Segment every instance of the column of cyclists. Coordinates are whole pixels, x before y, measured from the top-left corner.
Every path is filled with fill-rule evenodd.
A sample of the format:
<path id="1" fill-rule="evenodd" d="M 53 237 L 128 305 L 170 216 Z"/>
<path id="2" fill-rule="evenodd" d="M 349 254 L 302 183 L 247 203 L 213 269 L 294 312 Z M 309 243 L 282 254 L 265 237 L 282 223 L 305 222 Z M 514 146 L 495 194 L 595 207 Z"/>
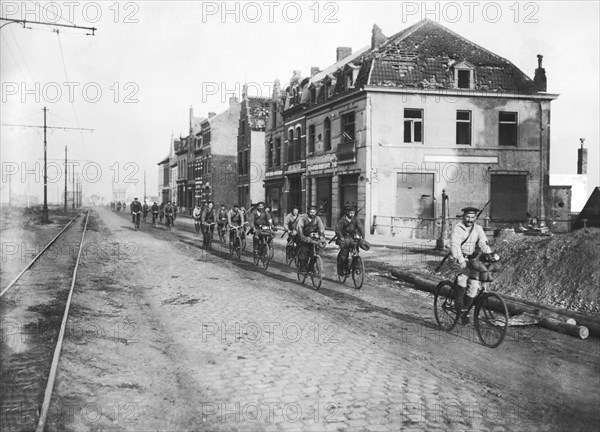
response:
<path id="1" fill-rule="evenodd" d="M 370 246 L 364 239 L 364 228 L 354 207 L 347 207 L 343 215 L 336 226 L 336 235 L 328 241 L 325 237 L 323 222 L 317 214 L 319 210 L 316 206 L 311 206 L 306 213 L 301 214 L 298 207 L 294 207 L 290 213 L 285 217 L 282 238 L 287 234 L 287 243 L 285 249 L 287 265 L 296 264 L 298 280 L 302 283 L 310 276 L 314 286 L 318 289 L 322 281 L 322 260 L 319 252 L 329 243 L 335 241 L 340 248 L 337 260 L 337 276 L 339 281 L 344 282 L 351 276 L 357 289 L 363 286 L 364 274 L 364 265 L 360 256 L 360 249 L 369 250 Z M 262 264 L 266 270 L 274 255 L 273 241 L 276 231 L 270 211 L 261 201 L 247 210 L 236 204 L 228 211 L 224 204 L 217 208 L 212 201 L 202 205 L 198 204 L 194 209 L 192 215 L 194 219 L 196 232 L 202 232 L 203 248 L 211 250 L 215 229 L 222 245 L 228 243 L 230 253 L 239 258 L 246 247 L 246 237 L 252 236 L 253 261 L 257 265 Z"/>

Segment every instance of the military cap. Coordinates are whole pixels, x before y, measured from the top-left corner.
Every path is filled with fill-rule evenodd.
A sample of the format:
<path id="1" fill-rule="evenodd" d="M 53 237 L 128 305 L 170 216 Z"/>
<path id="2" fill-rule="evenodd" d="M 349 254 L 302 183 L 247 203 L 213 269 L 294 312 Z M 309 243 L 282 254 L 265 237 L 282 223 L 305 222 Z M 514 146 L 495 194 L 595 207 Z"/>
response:
<path id="1" fill-rule="evenodd" d="M 474 207 L 466 207 L 461 210 L 464 213 L 462 214 L 473 213 L 478 213 L 479 211 L 479 209 Z"/>

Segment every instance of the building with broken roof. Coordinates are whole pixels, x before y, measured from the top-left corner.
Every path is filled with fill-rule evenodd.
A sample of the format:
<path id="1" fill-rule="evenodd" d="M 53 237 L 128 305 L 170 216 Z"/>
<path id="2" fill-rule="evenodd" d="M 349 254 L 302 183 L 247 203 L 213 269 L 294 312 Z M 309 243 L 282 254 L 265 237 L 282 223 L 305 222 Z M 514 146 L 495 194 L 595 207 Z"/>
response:
<path id="1" fill-rule="evenodd" d="M 269 116 L 269 111 L 271 99 L 266 97 L 249 96 L 245 85 L 242 97 L 237 144 L 237 166 L 238 170 L 237 197 L 238 203 L 246 208 L 250 208 L 251 204 L 262 201 L 265 195 L 264 182 L 266 156 L 265 151 L 265 131 Z"/>
<path id="2" fill-rule="evenodd" d="M 338 48 L 335 64 L 321 71 L 313 70 L 309 78 L 295 77 L 285 88 L 281 113 L 284 132 L 267 130 L 267 144 L 279 136 L 282 140 L 284 156 L 280 171 L 283 205 L 288 211 L 295 203 L 325 205 L 322 214 L 328 226 L 333 226 L 346 205 L 366 206 L 361 216 L 377 232 L 432 238 L 438 235 L 436 221 L 441 215 L 442 190 L 449 196 L 449 214 L 453 216 L 464 206 L 490 204 L 482 216 L 498 224 L 526 220 L 528 214 L 544 217 L 549 174 L 550 103 L 559 96 L 546 92 L 546 77 L 540 55 L 533 80 L 509 61 L 430 20 L 424 20 L 390 37 L 385 36 L 377 26 L 373 27 L 370 45 L 355 52 L 348 48 Z M 267 179 L 273 183 L 275 178 L 267 171 Z M 300 183 L 301 198 L 295 193 Z"/>

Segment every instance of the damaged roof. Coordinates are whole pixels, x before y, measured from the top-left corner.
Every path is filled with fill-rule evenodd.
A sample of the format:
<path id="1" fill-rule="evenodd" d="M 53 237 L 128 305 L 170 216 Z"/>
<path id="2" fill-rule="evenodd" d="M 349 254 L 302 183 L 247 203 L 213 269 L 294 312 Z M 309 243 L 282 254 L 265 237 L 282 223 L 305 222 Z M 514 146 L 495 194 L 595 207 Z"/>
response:
<path id="1" fill-rule="evenodd" d="M 269 115 L 271 98 L 259 97 L 248 97 L 245 99 L 246 103 L 246 113 L 249 129 L 256 131 L 265 131 L 266 126 Z"/>
<path id="2" fill-rule="evenodd" d="M 420 89 L 456 89 L 454 67 L 460 63 L 466 64 L 473 67 L 473 84 L 471 90 L 502 93 L 534 94 L 539 91 L 533 80 L 509 61 L 483 48 L 433 21 L 426 19 L 388 38 L 377 48 L 371 48 L 363 55 L 353 60 L 353 64 L 360 67 L 353 88 L 360 88 L 366 85 Z M 348 70 L 350 65 L 346 64 L 336 71 L 338 76 Z M 339 78 L 336 93 L 343 91 Z"/>

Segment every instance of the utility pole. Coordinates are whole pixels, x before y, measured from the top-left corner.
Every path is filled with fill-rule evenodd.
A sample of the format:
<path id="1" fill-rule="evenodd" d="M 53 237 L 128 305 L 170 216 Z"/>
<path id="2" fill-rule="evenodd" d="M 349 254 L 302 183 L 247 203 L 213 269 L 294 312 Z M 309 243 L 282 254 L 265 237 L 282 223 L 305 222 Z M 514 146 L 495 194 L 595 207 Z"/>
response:
<path id="1" fill-rule="evenodd" d="M 74 167 L 71 174 L 72 176 L 72 209 L 75 209 L 75 171 Z"/>
<path id="2" fill-rule="evenodd" d="M 44 198 L 42 219 L 42 223 L 49 223 L 47 200 L 47 127 L 46 118 L 47 108 L 45 107 L 43 108 L 44 116 L 44 123 L 43 127 L 44 133 Z"/>
<path id="3" fill-rule="evenodd" d="M 2 126 L 28 127 L 33 128 L 43 128 L 44 132 L 44 199 L 42 221 L 44 224 L 49 222 L 47 202 L 47 129 L 77 130 L 93 132 L 93 129 L 82 128 L 60 127 L 55 127 L 47 126 L 47 113 L 48 109 L 45 107 L 43 108 L 44 116 L 44 122 L 43 126 L 30 125 L 8 124 L 2 124 Z"/>
<path id="4" fill-rule="evenodd" d="M 67 145 L 65 145 L 65 158 L 64 162 L 65 172 L 64 193 L 64 211 L 66 214 L 67 210 L 67 192 L 68 176 L 67 155 Z"/>

